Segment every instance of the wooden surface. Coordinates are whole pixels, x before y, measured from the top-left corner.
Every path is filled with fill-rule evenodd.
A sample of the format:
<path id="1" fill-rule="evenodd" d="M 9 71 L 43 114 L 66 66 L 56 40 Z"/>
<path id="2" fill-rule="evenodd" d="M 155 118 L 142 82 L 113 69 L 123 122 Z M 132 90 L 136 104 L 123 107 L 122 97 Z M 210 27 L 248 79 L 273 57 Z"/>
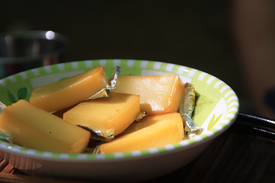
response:
<path id="1" fill-rule="evenodd" d="M 191 163 L 165 176 L 145 182 L 148 183 L 166 183 L 171 182 L 175 183 L 190 182 L 224 182 L 259 182 L 263 183 L 268 182 L 275 182 L 275 144 L 273 140 L 236 131 L 233 124 L 231 128 L 214 140 L 206 150 L 195 160 Z M 35 177 L 27 175 L 16 169 L 0 157 L 0 182 L 7 183 L 13 182 L 24 183 L 28 182 L 35 183 L 55 183 L 60 182 L 79 183 L 83 181 L 64 180 L 42 177 Z"/>

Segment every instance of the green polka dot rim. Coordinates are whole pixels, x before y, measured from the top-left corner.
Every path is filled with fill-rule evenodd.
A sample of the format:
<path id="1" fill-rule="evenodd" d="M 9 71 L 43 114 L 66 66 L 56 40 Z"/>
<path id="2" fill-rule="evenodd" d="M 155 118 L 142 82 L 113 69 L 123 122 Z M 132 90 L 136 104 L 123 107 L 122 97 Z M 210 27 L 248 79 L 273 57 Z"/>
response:
<path id="1" fill-rule="evenodd" d="M 109 78 L 118 64 L 121 68 L 121 75 L 144 75 L 167 74 L 178 74 L 184 83 L 187 82 L 192 83 L 200 97 L 199 100 L 203 100 L 202 105 L 195 109 L 193 119 L 197 125 L 204 129 L 203 133 L 195 138 L 182 141 L 174 144 L 170 144 L 163 147 L 149 149 L 147 150 L 108 154 L 78 154 L 58 153 L 35 150 L 26 148 L 0 141 L 0 151 L 7 151 L 13 153 L 46 158 L 53 158 L 65 160 L 99 160 L 118 159 L 145 156 L 156 154 L 183 148 L 187 148 L 204 142 L 217 136 L 227 129 L 233 123 L 237 116 L 239 109 L 239 101 L 237 96 L 233 90 L 225 83 L 216 77 L 202 71 L 188 67 L 174 64 L 155 61 L 139 60 L 113 59 L 102 59 L 98 60 L 88 60 L 63 63 L 37 68 L 19 73 L 0 80 L 0 101 L 6 105 L 10 105 L 21 99 L 29 99 L 31 92 L 33 88 L 54 82 L 80 73 L 103 64 L 107 75 Z"/>

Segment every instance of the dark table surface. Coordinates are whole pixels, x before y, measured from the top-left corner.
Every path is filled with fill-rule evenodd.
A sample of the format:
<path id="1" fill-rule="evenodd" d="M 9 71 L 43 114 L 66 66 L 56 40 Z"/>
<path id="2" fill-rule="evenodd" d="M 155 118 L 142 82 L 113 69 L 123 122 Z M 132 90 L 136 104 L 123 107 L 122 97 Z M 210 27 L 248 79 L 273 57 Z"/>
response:
<path id="1" fill-rule="evenodd" d="M 245 133 L 241 130 L 236 130 L 237 125 L 233 124 L 226 132 L 217 137 L 203 153 L 199 157 L 189 164 L 167 175 L 145 182 L 148 183 L 156 183 L 154 182 L 162 183 L 171 182 L 175 183 L 190 182 L 244 182 L 259 182 L 263 183 L 268 182 L 275 182 L 275 144 L 273 140 L 268 138 L 262 137 L 249 133 Z M 36 177 L 27 175 L 15 168 L 0 157 L 0 182 L 16 182 L 20 183 L 33 182 L 41 183 L 48 182 L 54 183 L 61 182 L 69 182 L 76 183 L 81 181 L 64 180 L 42 177 Z"/>

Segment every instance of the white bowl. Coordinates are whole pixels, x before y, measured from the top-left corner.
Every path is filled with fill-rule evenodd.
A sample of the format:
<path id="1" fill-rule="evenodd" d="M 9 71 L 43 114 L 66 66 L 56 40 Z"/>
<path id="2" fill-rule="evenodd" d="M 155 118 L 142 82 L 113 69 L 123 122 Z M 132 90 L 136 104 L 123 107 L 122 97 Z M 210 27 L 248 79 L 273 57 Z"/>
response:
<path id="1" fill-rule="evenodd" d="M 106 65 L 105 70 L 108 76 L 110 76 L 118 64 L 122 69 L 120 75 L 143 75 L 166 74 L 172 73 L 180 76 L 183 82 L 189 82 L 193 84 L 197 92 L 207 100 L 206 104 L 201 106 L 199 110 L 192 119 L 205 130 L 202 134 L 192 139 L 184 140 L 178 143 L 167 145 L 163 147 L 139 151 L 109 154 L 100 154 L 96 155 L 88 154 L 74 154 L 47 152 L 26 148 L 0 141 L 0 156 L 20 170 L 28 174 L 53 177 L 84 180 L 99 181 L 139 182 L 155 178 L 169 173 L 189 163 L 199 156 L 203 151 L 211 142 L 215 138 L 225 131 L 233 123 L 237 116 L 239 109 L 239 102 L 235 93 L 226 83 L 211 75 L 195 69 L 184 66 L 160 62 L 139 60 L 124 60 L 116 59 L 112 60 L 91 60 L 65 63 L 38 68 L 19 73 L 0 80 L 0 90 L 1 94 L 0 99 L 4 104 L 9 105 L 23 98 L 28 99 L 33 88 L 39 86 L 54 82 L 66 77 L 69 77 L 100 65 Z"/>

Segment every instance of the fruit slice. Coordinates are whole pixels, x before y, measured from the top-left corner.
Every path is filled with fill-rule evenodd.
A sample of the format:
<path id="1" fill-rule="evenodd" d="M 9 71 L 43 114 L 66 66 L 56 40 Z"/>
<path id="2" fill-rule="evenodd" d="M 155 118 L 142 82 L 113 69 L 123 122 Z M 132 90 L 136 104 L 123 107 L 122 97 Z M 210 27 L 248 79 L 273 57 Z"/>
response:
<path id="1" fill-rule="evenodd" d="M 99 145 L 99 152 L 104 154 L 109 153 L 123 152 L 139 150 L 143 150 L 151 148 L 155 148 L 174 143 L 178 142 L 182 140 L 184 135 L 183 132 L 183 128 L 182 119 L 179 113 L 171 113 L 173 114 L 168 114 L 152 116 L 147 116 L 143 118 L 140 122 L 135 122 L 120 135 L 120 136 L 109 142 L 103 143 Z"/>
<path id="2" fill-rule="evenodd" d="M 0 130 L 9 134 L 13 136 L 15 141 L 24 147 L 31 148 L 39 150 L 56 152 L 71 153 L 81 153 L 85 151 L 87 147 L 90 137 L 90 132 L 67 122 L 31 104 L 25 100 L 19 100 L 18 102 L 6 107 L 0 115 Z"/>
<path id="3" fill-rule="evenodd" d="M 120 133 L 128 127 L 137 117 L 140 112 L 139 95 L 124 94 L 111 92 L 109 97 L 88 100 L 80 103 L 74 107 L 63 114 L 63 119 L 72 123 L 78 125 L 91 129 L 98 130 L 103 133 L 110 133 L 116 135 Z"/>
<path id="4" fill-rule="evenodd" d="M 160 115 L 147 116 L 145 117 L 140 121 L 135 122 L 131 124 L 128 128 L 121 133 L 121 135 L 125 135 L 139 130 L 144 128 L 155 124 L 161 121 L 165 120 L 178 121 L 178 122 L 181 128 L 182 126 L 183 128 L 182 122 L 183 124 L 182 119 L 180 113 L 174 112 L 175 113 L 171 113 Z M 184 137 L 183 131 L 184 129 L 182 128 L 182 137 Z"/>
<path id="5" fill-rule="evenodd" d="M 40 108 L 49 112 L 54 112 L 66 108 L 84 100 L 88 98 L 96 93 L 102 89 L 105 88 L 108 81 L 106 74 L 102 65 L 82 73 L 69 78 L 64 79 L 50 84 L 39 87 L 33 89 L 31 96 L 29 100 L 32 104 Z"/>
<path id="6" fill-rule="evenodd" d="M 120 93 L 126 93 L 140 95 L 141 112 L 142 111 L 148 112 L 148 115 L 153 115 L 169 113 L 178 111 L 179 105 L 184 93 L 184 85 L 179 76 L 174 74 L 169 74 L 167 75 L 161 75 L 139 76 L 119 76 L 117 80 L 116 87 L 117 88 L 112 91 Z"/>

